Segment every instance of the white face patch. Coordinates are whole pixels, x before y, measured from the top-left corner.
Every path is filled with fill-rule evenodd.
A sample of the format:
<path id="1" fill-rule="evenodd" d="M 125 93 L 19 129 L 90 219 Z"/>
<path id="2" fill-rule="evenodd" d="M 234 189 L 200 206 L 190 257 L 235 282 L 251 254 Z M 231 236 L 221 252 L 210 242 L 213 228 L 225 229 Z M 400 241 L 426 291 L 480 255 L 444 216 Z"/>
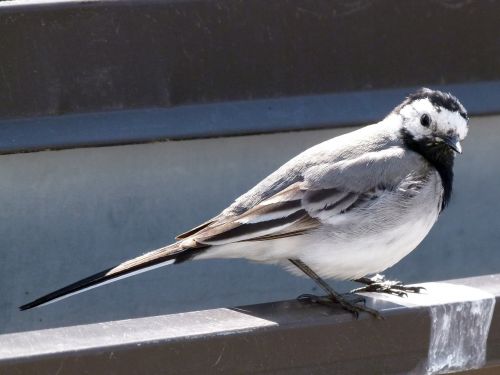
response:
<path id="1" fill-rule="evenodd" d="M 418 140 L 423 138 L 430 137 L 447 135 L 458 136 L 459 140 L 463 140 L 466 136 L 468 131 L 467 121 L 457 112 L 453 112 L 441 107 L 435 107 L 428 98 L 416 100 L 404 106 L 399 112 L 404 119 L 404 126 L 413 137 Z M 423 114 L 427 114 L 430 118 L 431 124 L 427 127 L 423 126 L 420 121 Z"/>

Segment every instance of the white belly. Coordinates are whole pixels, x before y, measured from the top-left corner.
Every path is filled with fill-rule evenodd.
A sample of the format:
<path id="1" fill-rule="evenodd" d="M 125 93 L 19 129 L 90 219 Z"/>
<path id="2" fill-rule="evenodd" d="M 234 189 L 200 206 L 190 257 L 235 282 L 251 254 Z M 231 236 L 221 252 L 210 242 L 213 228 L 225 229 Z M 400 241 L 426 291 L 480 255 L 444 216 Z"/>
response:
<path id="1" fill-rule="evenodd" d="M 439 205 L 442 189 L 437 172 L 414 199 L 404 207 L 397 210 L 393 209 L 395 202 L 400 202 L 396 193 L 381 201 L 379 206 L 373 209 L 341 215 L 327 219 L 323 218 L 324 225 L 319 229 L 308 234 L 269 241 L 242 242 L 212 247 L 196 259 L 211 258 L 245 258 L 261 262 L 284 264 L 293 273 L 301 274 L 287 260 L 295 257 L 301 260 L 321 276 L 326 278 L 353 279 L 380 272 L 390 267 L 414 250 L 426 236 L 436 221 L 439 214 Z"/>
<path id="2" fill-rule="evenodd" d="M 355 279 L 367 275 L 381 272 L 395 264 L 417 247 L 420 242 L 425 238 L 435 222 L 437 217 L 437 211 L 415 221 L 403 223 L 392 230 L 348 241 L 337 241 L 331 242 L 326 240 L 316 244 L 300 258 L 321 276 L 342 279 Z"/>

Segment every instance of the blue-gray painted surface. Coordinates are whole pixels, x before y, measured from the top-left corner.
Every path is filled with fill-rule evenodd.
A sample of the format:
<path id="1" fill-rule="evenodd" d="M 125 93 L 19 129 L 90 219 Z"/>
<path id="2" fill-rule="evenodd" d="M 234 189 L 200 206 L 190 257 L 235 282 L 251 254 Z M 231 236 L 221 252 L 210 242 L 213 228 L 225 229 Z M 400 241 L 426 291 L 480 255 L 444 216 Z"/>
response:
<path id="1" fill-rule="evenodd" d="M 170 140 L 187 139 L 311 129 L 326 128 L 367 123 L 381 118 L 391 111 L 395 105 L 416 88 L 412 87 L 403 89 L 377 90 L 273 99 L 229 102 L 140 110 L 126 110 L 122 111 L 8 120 L 0 121 L 0 153 L 9 153 L 92 146 L 139 143 L 170 139 Z M 457 85 L 437 85 L 432 87 L 452 92 L 464 102 L 471 115 L 482 115 L 500 112 L 500 82 L 483 82 Z"/>
<path id="2" fill-rule="evenodd" d="M 19 312 L 17 307 L 33 298 L 134 256 L 168 243 L 177 234 L 215 215 L 235 198 L 291 157 L 317 142 L 350 130 L 350 128 L 335 129 L 136 145 L 54 151 L 0 156 L 0 332 L 10 332 L 213 308 L 259 303 L 293 298 L 302 293 L 316 292 L 311 281 L 291 275 L 277 267 L 236 260 L 197 261 L 152 271 L 34 310 Z M 463 145 L 464 153 L 457 159 L 454 194 L 450 203 L 429 235 L 419 248 L 386 273 L 390 277 L 410 282 L 438 280 L 499 272 L 500 217 L 498 213 L 500 117 L 472 118 L 470 132 Z M 352 285 L 333 283 L 342 290 L 348 290 Z"/>

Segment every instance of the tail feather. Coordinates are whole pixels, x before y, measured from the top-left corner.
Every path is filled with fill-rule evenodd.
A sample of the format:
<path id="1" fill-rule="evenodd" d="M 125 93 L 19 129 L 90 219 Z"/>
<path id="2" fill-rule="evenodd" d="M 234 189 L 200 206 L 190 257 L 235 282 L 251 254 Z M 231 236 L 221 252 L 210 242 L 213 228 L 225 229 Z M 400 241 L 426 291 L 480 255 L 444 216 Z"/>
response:
<path id="1" fill-rule="evenodd" d="M 114 267 L 100 272 L 69 285 L 39 298 L 27 304 L 20 306 L 20 310 L 25 310 L 48 304 L 84 291 L 140 273 L 156 268 L 174 263 L 177 257 L 181 255 L 185 252 L 190 252 L 191 248 L 186 250 L 181 248 L 177 242 L 173 244 L 150 252 L 143 255 L 120 264 Z"/>

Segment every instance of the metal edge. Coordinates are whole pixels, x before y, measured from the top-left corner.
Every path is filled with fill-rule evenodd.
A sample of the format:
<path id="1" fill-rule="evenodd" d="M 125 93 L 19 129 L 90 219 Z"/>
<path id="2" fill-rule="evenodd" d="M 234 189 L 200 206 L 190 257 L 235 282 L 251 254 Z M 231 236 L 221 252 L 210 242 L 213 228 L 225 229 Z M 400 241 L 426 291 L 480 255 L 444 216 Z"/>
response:
<path id="1" fill-rule="evenodd" d="M 0 121 L 0 154 L 5 154 L 86 147 L 92 147 L 143 143 L 159 141 L 232 136 L 302 130 L 321 129 L 364 124 L 380 120 L 396 106 L 414 87 L 400 89 L 372 90 L 368 91 L 247 101 L 226 102 L 211 104 L 178 106 L 172 108 L 119 111 L 9 120 Z M 500 113 L 500 81 L 449 85 L 433 85 L 432 87 L 451 92 L 458 96 L 473 116 Z"/>
<path id="2" fill-rule="evenodd" d="M 445 307 L 482 299 L 487 296 L 498 300 L 500 289 L 497 285 L 500 275 L 488 275 L 467 279 L 453 280 L 440 283 L 443 301 L 430 306 L 411 305 L 419 299 L 393 297 L 383 298 L 369 293 L 367 304 L 381 310 L 386 320 L 379 321 L 363 314 L 358 321 L 342 310 L 288 301 L 229 309 L 218 309 L 187 313 L 11 334 L 0 335 L 0 372 L 75 373 L 94 371 L 101 373 L 197 373 L 232 373 L 236 371 L 258 373 L 307 373 L 311 371 L 319 373 L 407 373 L 412 370 L 422 374 L 425 369 L 434 323 L 431 318 L 432 306 L 438 306 L 440 311 L 449 312 L 449 307 L 441 309 L 440 303 Z M 500 315 L 497 310 L 493 313 L 487 344 L 487 358 L 483 365 L 489 368 L 498 367 L 500 362 L 500 338 L 499 333 Z M 449 296 L 446 287 L 458 297 L 456 302 Z M 455 371 L 460 371 L 473 369 L 464 367 Z M 427 288 L 437 283 L 428 283 Z"/>

